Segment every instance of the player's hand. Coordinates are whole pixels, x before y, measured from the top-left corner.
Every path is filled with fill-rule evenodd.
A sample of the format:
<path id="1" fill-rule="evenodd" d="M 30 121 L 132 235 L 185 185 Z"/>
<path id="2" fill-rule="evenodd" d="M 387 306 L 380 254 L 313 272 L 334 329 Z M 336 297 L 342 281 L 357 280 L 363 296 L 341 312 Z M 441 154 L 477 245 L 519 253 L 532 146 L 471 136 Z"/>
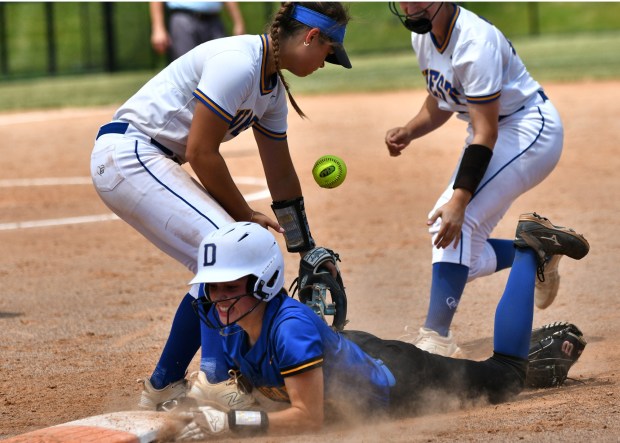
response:
<path id="1" fill-rule="evenodd" d="M 154 29 L 151 35 L 151 44 L 154 50 L 159 54 L 165 54 L 165 53 L 170 45 L 170 38 L 168 34 L 165 29 Z"/>
<path id="2" fill-rule="evenodd" d="M 471 193 L 462 189 L 457 189 L 451 200 L 436 210 L 428 220 L 426 225 L 430 226 L 434 224 L 437 219 L 441 217 L 441 225 L 433 244 L 438 248 L 447 248 L 450 244 L 454 243 L 453 247 L 457 248 L 461 238 L 461 231 L 464 220 L 465 211 L 467 204 L 471 198 Z"/>
<path id="3" fill-rule="evenodd" d="M 232 33 L 236 36 L 245 34 L 245 28 L 244 24 L 240 23 L 236 23 L 233 27 Z"/>
<path id="4" fill-rule="evenodd" d="M 385 142 L 389 152 L 390 156 L 397 156 L 401 155 L 401 151 L 407 147 L 411 141 L 411 136 L 408 131 L 406 127 L 397 127 L 391 129 L 387 131 L 385 138 Z"/>
<path id="5" fill-rule="evenodd" d="M 339 274 L 339 271 L 335 263 L 334 263 L 330 261 L 326 261 L 317 269 L 323 268 L 327 271 L 333 276 L 331 277 L 337 278 Z M 304 252 L 300 252 L 300 257 L 303 258 L 309 251 L 302 251 Z"/>
<path id="6" fill-rule="evenodd" d="M 275 221 L 261 212 L 253 211 L 251 217 L 250 221 L 259 224 L 263 227 L 267 229 L 267 228 L 271 228 L 275 231 L 282 234 L 284 233 L 284 229 Z"/>
<path id="7" fill-rule="evenodd" d="M 183 413 L 178 414 L 183 418 L 192 421 L 177 433 L 176 440 L 184 441 L 193 440 L 206 440 L 210 436 L 223 434 L 229 432 L 228 414 L 224 412 L 209 406 L 202 406 Z"/>

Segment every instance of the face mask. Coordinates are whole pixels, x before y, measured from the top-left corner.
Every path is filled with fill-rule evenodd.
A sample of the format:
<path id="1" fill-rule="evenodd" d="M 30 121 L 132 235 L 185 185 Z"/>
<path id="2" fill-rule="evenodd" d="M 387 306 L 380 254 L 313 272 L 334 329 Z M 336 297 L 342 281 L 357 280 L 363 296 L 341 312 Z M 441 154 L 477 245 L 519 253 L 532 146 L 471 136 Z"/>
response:
<path id="1" fill-rule="evenodd" d="M 403 21 L 403 25 L 410 31 L 419 34 L 425 34 L 431 31 L 432 27 L 432 20 L 425 18 L 421 18 L 416 20 L 406 19 Z"/>
<path id="2" fill-rule="evenodd" d="M 389 5 L 391 12 L 398 17 L 403 25 L 410 31 L 419 34 L 425 34 L 431 31 L 432 27 L 432 22 L 439 11 L 443 5 L 443 2 L 438 8 L 434 15 L 429 19 L 424 17 L 417 19 L 411 19 L 406 15 L 401 14 L 398 10 L 396 6 L 395 2 L 390 2 Z M 427 9 L 431 7 L 433 5 L 429 5 Z"/>

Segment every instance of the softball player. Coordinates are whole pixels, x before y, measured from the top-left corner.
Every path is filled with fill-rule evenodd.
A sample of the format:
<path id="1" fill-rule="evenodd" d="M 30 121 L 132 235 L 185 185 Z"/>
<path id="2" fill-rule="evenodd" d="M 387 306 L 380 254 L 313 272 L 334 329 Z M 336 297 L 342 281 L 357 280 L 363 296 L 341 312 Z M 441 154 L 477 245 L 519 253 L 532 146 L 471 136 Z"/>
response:
<path id="1" fill-rule="evenodd" d="M 449 328 L 467 282 L 508 267 L 513 263 L 514 252 L 511 240 L 490 239 L 490 234 L 516 198 L 541 182 L 553 170 L 560 158 L 563 142 L 563 128 L 560 117 L 541 87 L 529 74 L 511 44 L 496 27 L 464 8 L 452 3 L 400 3 L 402 15 L 391 2 L 391 10 L 412 33 L 412 45 L 425 78 L 428 95 L 419 112 L 406 125 L 387 130 L 385 140 L 390 156 L 398 156 L 413 141 L 440 127 L 454 114 L 467 123 L 467 135 L 460 161 L 445 190 L 430 213 L 427 223 L 432 237 L 432 277 L 429 308 L 424 326 L 418 331 L 406 327 L 407 335 L 402 337 L 425 350 L 448 356 L 457 355 L 460 351 Z M 558 255 L 545 264 L 545 282 L 537 283 L 536 306 L 546 308 L 558 293 Z"/>
<path id="2" fill-rule="evenodd" d="M 223 365 L 240 372 L 253 388 L 272 400 L 287 405 L 278 411 L 222 411 L 209 407 L 200 409 L 206 420 L 200 420 L 203 433 L 220 433 L 226 428 L 265 431 L 267 427 L 275 431 L 299 432 L 316 430 L 332 412 L 365 414 L 376 416 L 383 413 L 410 414 L 423 407 L 432 392 L 440 391 L 460 399 L 487 398 L 492 402 L 506 401 L 521 391 L 525 382 L 533 314 L 535 274 L 545 255 L 565 254 L 579 260 L 589 252 L 588 241 L 572 230 L 555 226 L 536 214 L 524 214 L 519 218 L 514 244 L 517 248 L 509 278 L 496 312 L 493 356 L 484 362 L 446 357 L 426 352 L 409 343 L 395 340 L 386 341 L 364 332 L 352 331 L 336 332 L 309 307 L 287 296 L 283 288 L 284 263 L 273 234 L 254 223 L 241 222 L 226 226 L 206 236 L 199 249 L 197 273 L 191 284 L 202 283 L 204 295 L 195 302 L 203 320 L 203 331 L 216 328 L 221 331 L 224 353 Z M 544 241 L 553 236 L 557 242 Z M 225 426 L 212 426 L 215 421 Z"/>
<path id="3" fill-rule="evenodd" d="M 237 36 L 210 41 L 197 47 L 173 62 L 153 78 L 116 111 L 112 121 L 99 129 L 91 159 L 91 172 L 96 191 L 107 206 L 159 248 L 195 273 L 197 248 L 205 234 L 233 221 L 250 220 L 284 234 L 288 251 L 303 253 L 315 246 L 307 223 L 300 184 L 290 156 L 287 140 L 287 114 L 286 93 L 299 115 L 304 115 L 289 92 L 281 70 L 286 69 L 297 76 L 305 76 L 324 66 L 325 61 L 351 68 L 343 43 L 348 14 L 340 3 L 284 3 L 274 17 L 269 34 Z M 173 320 L 171 332 L 160 359 L 151 377 L 145 382 L 139 407 L 153 409 L 163 402 L 185 394 L 186 384 L 184 376 L 188 366 L 200 345 L 200 323 L 190 303 L 198 294 L 197 288 L 192 288 L 182 301 Z M 220 153 L 220 145 L 252 127 L 272 198 L 276 220 L 251 208 L 238 190 Z M 216 366 L 220 340 L 205 345 L 202 364 L 211 382 L 228 379 L 228 372 Z M 180 165 L 188 161 L 200 182 L 194 180 Z"/>

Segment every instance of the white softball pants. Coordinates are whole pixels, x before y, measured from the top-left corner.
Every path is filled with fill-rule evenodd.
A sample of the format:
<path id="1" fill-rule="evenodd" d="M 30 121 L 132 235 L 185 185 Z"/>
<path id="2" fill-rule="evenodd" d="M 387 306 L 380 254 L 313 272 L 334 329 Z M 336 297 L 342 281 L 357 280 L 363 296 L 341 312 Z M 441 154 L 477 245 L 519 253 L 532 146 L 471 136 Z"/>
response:
<path id="1" fill-rule="evenodd" d="M 223 225 L 234 221 L 226 212 L 189 173 L 150 142 L 150 138 L 130 125 L 125 134 L 104 134 L 96 140 L 91 157 L 91 173 L 95 188 L 104 203 L 118 216 L 133 227 L 156 246 L 195 273 L 199 245 L 205 235 Z M 189 292 L 198 298 L 198 285 L 194 285 Z"/>
<path id="2" fill-rule="evenodd" d="M 495 272 L 497 261 L 494 250 L 487 241 L 493 230 L 515 200 L 521 195 L 534 187 L 547 177 L 558 163 L 563 148 L 563 127 L 559 114 L 551 102 L 537 94 L 524 109 L 499 121 L 498 137 L 489 166 L 475 194 L 466 208 L 461 240 L 456 250 L 452 245 L 442 250 L 433 246 L 432 255 L 432 263 L 445 262 L 461 264 L 469 267 L 468 281 Z M 453 187 L 458 165 L 447 187 L 436 203 L 429 216 L 433 214 L 435 210 L 449 201 L 453 193 Z M 429 229 L 433 242 L 441 224 L 440 218 Z M 470 124 L 464 149 L 471 143 L 473 132 Z"/>

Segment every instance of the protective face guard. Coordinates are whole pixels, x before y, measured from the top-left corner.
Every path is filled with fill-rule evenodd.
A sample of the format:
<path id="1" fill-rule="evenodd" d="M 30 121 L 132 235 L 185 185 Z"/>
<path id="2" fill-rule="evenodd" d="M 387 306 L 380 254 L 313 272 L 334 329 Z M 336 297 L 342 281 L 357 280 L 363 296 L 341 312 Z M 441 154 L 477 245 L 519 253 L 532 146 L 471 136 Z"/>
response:
<path id="1" fill-rule="evenodd" d="M 432 27 L 432 22 L 435 17 L 443 5 L 443 1 L 431 19 L 426 18 L 424 17 L 416 19 L 409 18 L 415 15 L 419 15 L 429 9 L 434 4 L 431 4 L 418 13 L 409 15 L 401 14 L 398 9 L 395 2 L 389 2 L 389 6 L 390 12 L 398 17 L 402 24 L 410 31 L 419 34 L 425 34 L 431 31 Z"/>
<path id="2" fill-rule="evenodd" d="M 214 302 L 210 298 L 207 285 L 205 284 L 201 286 L 201 290 L 205 295 L 200 297 L 197 299 L 192 301 L 192 307 L 199 318 L 208 328 L 221 330 L 228 327 L 233 326 L 240 320 L 244 318 L 256 309 L 256 308 L 261 302 L 261 300 L 255 298 L 251 292 L 246 291 L 246 293 Z M 219 315 L 215 309 L 217 303 L 235 300 L 230 306 L 229 308 L 235 306 L 242 298 L 247 296 L 256 300 L 255 305 L 232 323 L 227 312 L 226 323 L 222 323 Z M 232 333 L 238 332 L 237 330 Z"/>

